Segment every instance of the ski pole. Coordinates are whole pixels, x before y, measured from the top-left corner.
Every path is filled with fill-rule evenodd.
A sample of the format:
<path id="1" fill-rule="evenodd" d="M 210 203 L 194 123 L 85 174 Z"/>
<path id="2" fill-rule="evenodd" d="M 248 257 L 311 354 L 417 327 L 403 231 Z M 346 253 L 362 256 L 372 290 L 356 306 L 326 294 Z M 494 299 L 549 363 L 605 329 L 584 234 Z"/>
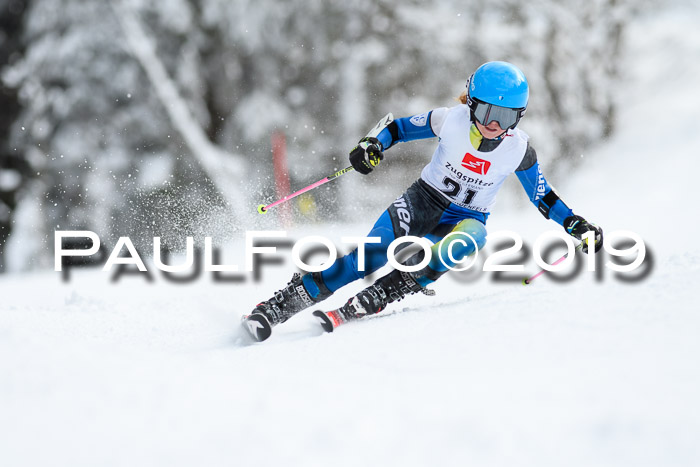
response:
<path id="1" fill-rule="evenodd" d="M 257 207 L 260 214 L 265 214 L 269 209 L 292 199 L 302 194 L 320 186 L 337 178 L 355 169 L 351 166 L 346 168 L 338 171 L 333 174 L 322 179 L 310 185 L 267 205 L 261 204 Z"/>
<path id="2" fill-rule="evenodd" d="M 530 278 L 526 278 L 522 280 L 523 285 L 527 285 L 529 284 L 535 279 L 541 275 L 546 271 L 545 269 L 541 269 L 540 271 L 531 277 Z M 565 260 L 568 256 L 568 251 L 564 255 L 552 264 L 552 266 L 555 266 L 559 264 Z M 583 244 L 584 243 L 580 243 L 580 244 L 576 246 L 575 251 L 581 249 Z"/>

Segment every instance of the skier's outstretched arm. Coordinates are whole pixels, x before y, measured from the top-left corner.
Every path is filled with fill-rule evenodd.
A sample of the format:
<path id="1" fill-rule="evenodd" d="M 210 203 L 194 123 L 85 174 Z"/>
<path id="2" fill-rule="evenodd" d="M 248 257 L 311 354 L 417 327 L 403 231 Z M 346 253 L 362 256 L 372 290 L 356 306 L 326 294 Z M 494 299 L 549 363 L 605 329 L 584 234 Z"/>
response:
<path id="1" fill-rule="evenodd" d="M 383 151 L 397 143 L 422 139 L 432 138 L 439 135 L 442 125 L 449 110 L 448 108 L 438 108 L 426 113 L 392 120 L 389 124 L 376 135 L 367 135 L 350 151 L 349 158 L 351 164 L 356 171 L 364 175 L 369 174 L 383 159 Z"/>
<path id="2" fill-rule="evenodd" d="M 589 231 L 595 231 L 595 251 L 599 250 L 603 243 L 603 233 L 602 228 L 590 223 L 580 216 L 575 214 L 560 198 L 547 181 L 537 160 L 536 151 L 528 144 L 526 153 L 520 166 L 515 172 L 530 200 L 538 209 L 545 218 L 553 220 L 559 224 L 571 235 L 580 240 Z M 584 252 L 588 252 L 588 245 L 584 244 L 582 248 Z"/>

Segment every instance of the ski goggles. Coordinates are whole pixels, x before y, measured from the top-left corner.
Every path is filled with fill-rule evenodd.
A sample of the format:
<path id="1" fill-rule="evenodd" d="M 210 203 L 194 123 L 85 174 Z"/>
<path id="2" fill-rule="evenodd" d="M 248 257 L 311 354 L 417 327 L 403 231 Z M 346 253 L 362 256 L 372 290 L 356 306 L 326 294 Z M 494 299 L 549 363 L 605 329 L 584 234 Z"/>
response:
<path id="1" fill-rule="evenodd" d="M 502 129 L 514 128 L 524 114 L 526 109 L 524 108 L 514 109 L 490 104 L 474 99 L 475 104 L 474 109 L 474 116 L 479 123 L 486 126 L 493 121 L 496 121 Z"/>

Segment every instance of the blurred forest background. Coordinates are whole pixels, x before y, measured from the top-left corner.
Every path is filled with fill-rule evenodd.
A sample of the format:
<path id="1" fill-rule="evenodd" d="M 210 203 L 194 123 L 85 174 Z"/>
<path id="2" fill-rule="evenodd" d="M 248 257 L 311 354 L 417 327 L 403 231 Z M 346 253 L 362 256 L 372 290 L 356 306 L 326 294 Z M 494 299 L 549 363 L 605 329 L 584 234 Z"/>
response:
<path id="1" fill-rule="evenodd" d="M 298 189 L 348 165 L 347 151 L 388 111 L 399 117 L 455 104 L 469 74 L 484 61 L 507 59 L 523 69 L 531 85 L 530 107 L 521 127 L 527 131 L 553 179 L 574 167 L 583 152 L 615 132 L 616 90 L 629 78 L 618 65 L 625 52 L 625 28 L 643 9 L 660 6 L 660 2 L 621 0 L 554 0 L 482 2 L 472 0 L 396 1 L 382 0 L 162 0 L 0 0 L 0 271 L 21 270 L 52 263 L 54 230 L 88 229 L 97 232 L 104 243 L 112 246 L 119 236 L 128 236 L 147 252 L 155 235 L 173 250 L 181 247 L 186 236 L 214 236 L 217 242 L 255 228 L 281 228 L 278 215 L 257 216 L 255 206 L 275 200 L 270 137 L 277 131 L 286 135 L 291 188 Z M 403 144 L 387 153 L 386 162 L 369 177 L 350 176 L 316 191 L 293 206 L 296 222 L 350 222 L 369 211 L 372 218 L 417 177 L 431 154 L 435 141 Z"/>

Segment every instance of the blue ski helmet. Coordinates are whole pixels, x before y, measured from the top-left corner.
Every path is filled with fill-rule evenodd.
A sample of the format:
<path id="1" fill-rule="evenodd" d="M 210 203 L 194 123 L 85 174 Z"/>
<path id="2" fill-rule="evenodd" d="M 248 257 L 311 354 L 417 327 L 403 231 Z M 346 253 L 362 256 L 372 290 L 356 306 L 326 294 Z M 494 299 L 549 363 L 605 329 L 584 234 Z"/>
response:
<path id="1" fill-rule="evenodd" d="M 522 71 L 510 63 L 499 61 L 493 61 L 481 65 L 470 77 L 467 82 L 467 103 L 472 111 L 472 116 L 476 115 L 478 121 L 486 126 L 489 121 L 482 121 L 481 115 L 486 115 L 487 120 L 491 114 L 496 115 L 498 108 L 517 109 L 512 118 L 503 119 L 502 128 L 514 128 L 524 114 L 528 103 L 529 93 L 529 87 L 526 79 Z M 490 104 L 487 108 L 480 104 Z"/>

